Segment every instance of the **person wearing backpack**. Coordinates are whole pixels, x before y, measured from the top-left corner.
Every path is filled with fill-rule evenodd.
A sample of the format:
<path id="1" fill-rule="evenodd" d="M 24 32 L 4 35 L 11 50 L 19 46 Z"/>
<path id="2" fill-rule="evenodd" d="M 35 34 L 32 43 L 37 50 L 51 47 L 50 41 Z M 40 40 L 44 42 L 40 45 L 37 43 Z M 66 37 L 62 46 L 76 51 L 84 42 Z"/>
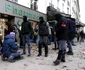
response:
<path id="1" fill-rule="evenodd" d="M 38 53 L 39 51 L 38 56 L 41 56 L 42 54 L 42 47 L 46 48 L 45 49 L 45 57 L 49 56 L 48 55 L 48 33 L 49 35 L 48 26 L 47 27 L 46 23 L 43 18 L 44 17 L 39 17 L 39 22 L 40 20 L 39 25 L 39 39 L 40 37 L 38 48 Z"/>
<path id="2" fill-rule="evenodd" d="M 76 26 L 75 21 L 73 21 L 70 17 L 68 20 L 68 38 L 67 42 L 68 46 L 68 50 L 67 55 L 73 55 L 72 43 L 70 42 L 74 39 L 76 32 Z"/>
<path id="3" fill-rule="evenodd" d="M 22 25 L 21 33 L 23 37 L 23 54 L 26 54 L 26 46 L 25 46 L 27 42 L 28 48 L 28 56 L 32 55 L 31 54 L 30 39 L 30 35 L 33 30 L 32 29 L 31 22 L 27 21 L 27 16 L 23 16 L 23 21 L 21 27 Z"/>
<path id="4" fill-rule="evenodd" d="M 68 38 L 68 32 L 67 23 L 67 19 L 59 13 L 58 12 L 55 16 L 56 20 L 58 23 L 57 23 L 55 31 L 56 31 L 56 35 L 59 46 L 59 49 L 57 58 L 54 62 L 53 61 L 54 65 L 59 65 L 61 61 L 62 62 L 65 62 L 65 58 L 66 48 L 66 42 Z"/>

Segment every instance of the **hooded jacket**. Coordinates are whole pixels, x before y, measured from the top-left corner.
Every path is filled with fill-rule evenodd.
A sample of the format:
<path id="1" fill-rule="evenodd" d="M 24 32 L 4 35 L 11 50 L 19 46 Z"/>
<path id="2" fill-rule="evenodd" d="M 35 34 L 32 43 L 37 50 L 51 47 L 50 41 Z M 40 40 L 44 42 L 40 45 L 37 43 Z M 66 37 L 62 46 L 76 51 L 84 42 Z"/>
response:
<path id="1" fill-rule="evenodd" d="M 23 22 L 22 25 L 21 34 L 26 35 L 26 34 L 30 34 L 32 31 L 31 22 L 25 21 L 27 22 Z"/>
<path id="2" fill-rule="evenodd" d="M 67 20 L 65 17 L 61 16 L 57 17 L 58 24 L 57 22 L 55 29 L 58 42 L 60 40 L 67 40 L 68 38 L 68 33 Z"/>
<path id="3" fill-rule="evenodd" d="M 11 49 L 16 50 L 18 49 L 18 47 L 15 43 L 13 38 L 8 34 L 8 36 L 7 34 L 4 38 L 4 41 L 2 45 L 2 54 L 7 57 L 8 57 L 13 53 L 15 53 L 11 51 Z"/>

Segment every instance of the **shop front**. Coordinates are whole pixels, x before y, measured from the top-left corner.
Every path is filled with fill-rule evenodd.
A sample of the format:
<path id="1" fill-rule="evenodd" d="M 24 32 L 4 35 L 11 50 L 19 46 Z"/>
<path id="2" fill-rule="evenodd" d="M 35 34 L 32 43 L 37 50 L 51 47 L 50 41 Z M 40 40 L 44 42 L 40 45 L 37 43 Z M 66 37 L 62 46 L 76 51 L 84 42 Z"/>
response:
<path id="1" fill-rule="evenodd" d="M 31 27 L 35 28 L 37 22 L 39 22 L 39 17 L 42 16 L 43 16 L 45 21 L 48 20 L 46 18 L 46 14 L 44 14 L 40 12 L 32 10 L 31 9 L 18 4 L 5 0 L 1 0 L 0 5 L 0 19 L 3 19 L 10 22 L 12 24 L 22 25 L 21 24 L 23 20 L 22 19 L 22 18 L 24 15 L 28 17 L 28 18 L 32 23 L 33 26 Z"/>

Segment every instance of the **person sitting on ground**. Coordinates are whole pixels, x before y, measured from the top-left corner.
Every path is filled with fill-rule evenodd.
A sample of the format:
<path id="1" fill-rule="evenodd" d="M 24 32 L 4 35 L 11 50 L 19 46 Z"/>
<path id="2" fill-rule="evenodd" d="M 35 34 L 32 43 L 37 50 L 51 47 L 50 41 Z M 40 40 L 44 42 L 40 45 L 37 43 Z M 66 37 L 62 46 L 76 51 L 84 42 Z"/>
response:
<path id="1" fill-rule="evenodd" d="M 6 34 L 5 32 L 5 35 L 4 40 L 2 44 L 2 60 L 5 60 L 6 57 L 9 62 L 14 62 L 15 61 L 14 58 L 18 57 L 19 58 L 23 58 L 21 56 L 21 52 L 22 51 L 18 50 L 18 46 L 16 45 L 14 40 L 15 36 L 11 33 L 8 33 L 7 31 L 8 31 L 8 27 L 10 26 L 5 25 L 6 27 L 5 31 L 7 32 Z"/>

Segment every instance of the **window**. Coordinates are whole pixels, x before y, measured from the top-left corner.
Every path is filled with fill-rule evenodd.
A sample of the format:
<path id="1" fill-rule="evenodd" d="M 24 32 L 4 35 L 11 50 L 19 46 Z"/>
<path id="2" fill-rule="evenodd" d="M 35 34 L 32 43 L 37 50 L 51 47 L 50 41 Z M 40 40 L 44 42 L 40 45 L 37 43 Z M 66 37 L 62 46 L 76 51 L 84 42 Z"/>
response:
<path id="1" fill-rule="evenodd" d="M 70 6 L 70 2 L 67 0 L 67 5 Z"/>
<path id="2" fill-rule="evenodd" d="M 64 4 L 62 4 L 62 12 L 64 12 Z"/>
<path id="3" fill-rule="evenodd" d="M 64 2 L 66 1 L 64 0 L 63 0 Z"/>
<path id="4" fill-rule="evenodd" d="M 57 0 L 57 7 L 59 7 L 59 0 Z"/>
<path id="5" fill-rule="evenodd" d="M 69 14 L 69 8 L 67 8 L 67 14 Z"/>
<path id="6" fill-rule="evenodd" d="M 31 5 L 31 9 L 37 10 L 38 6 L 37 5 L 37 1 L 34 1 Z"/>

